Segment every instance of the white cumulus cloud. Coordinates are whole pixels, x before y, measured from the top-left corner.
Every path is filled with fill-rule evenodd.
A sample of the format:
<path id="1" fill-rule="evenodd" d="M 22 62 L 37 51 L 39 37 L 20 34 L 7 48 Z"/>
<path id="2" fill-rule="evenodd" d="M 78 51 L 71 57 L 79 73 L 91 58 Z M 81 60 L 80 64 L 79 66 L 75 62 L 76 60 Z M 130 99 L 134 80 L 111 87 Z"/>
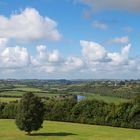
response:
<path id="1" fill-rule="evenodd" d="M 24 41 L 31 41 L 45 39 L 49 40 L 53 40 L 57 41 L 61 39 L 62 35 L 59 32 L 57 28 L 57 22 L 48 17 L 44 17 L 40 15 L 40 14 L 36 9 L 32 8 L 26 8 L 18 14 L 17 13 L 13 14 L 10 15 L 10 17 L 6 17 L 2 15 L 0 15 L 0 37 L 7 38 L 12 38 Z"/>
<path id="2" fill-rule="evenodd" d="M 58 50 L 54 50 L 48 54 L 48 61 L 51 62 L 59 62 L 61 60 L 61 56 Z"/>
<path id="3" fill-rule="evenodd" d="M 6 46 L 6 45 L 8 41 L 8 39 L 6 38 L 0 38 L 0 48 Z"/>
<path id="4" fill-rule="evenodd" d="M 45 78 L 48 76 L 53 76 L 55 79 L 55 76 L 63 78 L 68 77 L 73 79 L 76 75 L 76 77 L 83 78 L 82 76 L 84 75 L 84 78 L 89 78 L 93 77 L 100 78 L 119 78 L 117 77 L 124 78 L 129 77 L 130 73 L 131 74 L 133 79 L 133 75 L 138 76 L 140 73 L 139 74 L 140 68 L 140 57 L 136 57 L 130 58 L 129 55 L 131 44 L 129 44 L 125 46 L 119 51 L 115 51 L 111 52 L 107 51 L 105 47 L 102 45 L 98 43 L 91 41 L 82 40 L 80 41 L 81 49 L 81 56 L 74 56 L 72 55 L 65 57 L 62 56 L 59 51 L 55 49 L 50 51 L 48 47 L 45 45 L 38 45 L 36 48 L 36 54 L 34 55 L 30 54 L 27 49 L 26 47 L 17 46 L 13 47 L 8 47 L 7 45 L 2 47 L 3 49 L 0 50 L 0 73 L 8 77 L 9 75 L 13 77 L 18 75 L 18 78 L 26 76 L 29 78 L 32 77 L 32 78 L 37 76 L 39 77 L 41 76 Z M 4 41 L 7 41 L 2 39 L 1 42 Z"/>
<path id="5" fill-rule="evenodd" d="M 95 61 L 99 61 L 103 60 L 106 56 L 106 51 L 104 47 L 103 47 L 99 44 L 98 43 L 89 41 L 82 40 L 81 39 L 80 44 L 82 47 L 82 52 L 83 56 L 87 59 L 88 62 Z"/>
<path id="6" fill-rule="evenodd" d="M 4 49 L 2 49 L 4 50 L 0 52 L 0 67 L 7 68 L 15 68 L 26 67 L 30 62 L 30 56 L 26 48 L 17 46 L 15 47 L 8 47 Z"/>
<path id="7" fill-rule="evenodd" d="M 111 60 L 111 64 L 116 65 L 124 64 L 128 63 L 129 59 L 128 58 L 129 51 L 131 47 L 131 44 L 128 44 L 128 45 L 122 48 L 121 53 L 114 52 L 112 53 L 108 53 L 108 56 Z"/>
<path id="8" fill-rule="evenodd" d="M 46 49 L 48 48 L 44 45 L 40 45 L 36 47 L 37 52 L 36 56 L 32 56 L 31 59 L 31 60 L 33 67 L 35 67 L 40 71 L 51 73 L 55 71 L 60 64 L 61 66 L 61 64 L 63 60 L 61 55 L 59 51 L 55 49 L 56 50 L 51 51 L 51 52 Z"/>
<path id="9" fill-rule="evenodd" d="M 82 40 L 81 39 L 80 43 L 82 47 L 82 55 L 84 56 L 84 60 L 85 64 L 88 68 L 88 70 L 91 70 L 93 72 L 98 72 L 98 74 L 103 75 L 104 75 L 105 72 L 110 73 L 114 73 L 114 75 L 118 73 L 125 72 L 126 72 L 126 70 L 130 72 L 132 69 L 136 69 L 139 63 L 137 63 L 135 59 L 133 59 L 129 58 L 129 53 L 131 46 L 131 44 L 129 44 L 123 47 L 120 52 L 110 52 L 105 49 L 105 47 L 95 42 Z M 136 68 L 133 68 L 134 67 Z"/>
<path id="10" fill-rule="evenodd" d="M 68 57 L 65 61 L 63 65 L 62 71 L 63 70 L 64 72 L 68 72 L 78 70 L 82 70 L 84 66 L 84 63 L 81 58 L 72 56 L 70 57 Z"/>

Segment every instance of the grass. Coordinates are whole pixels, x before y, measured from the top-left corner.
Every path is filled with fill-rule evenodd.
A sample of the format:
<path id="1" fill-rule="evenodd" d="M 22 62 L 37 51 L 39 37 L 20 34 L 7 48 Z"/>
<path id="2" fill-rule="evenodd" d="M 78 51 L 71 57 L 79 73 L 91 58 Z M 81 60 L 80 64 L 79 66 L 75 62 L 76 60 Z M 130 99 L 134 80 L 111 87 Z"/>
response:
<path id="1" fill-rule="evenodd" d="M 17 88 L 14 88 L 14 90 L 19 90 L 27 92 L 42 92 L 42 90 L 37 88 L 33 88 L 25 87 L 21 87 Z"/>
<path id="2" fill-rule="evenodd" d="M 5 97 L 0 97 L 0 102 L 7 102 L 19 100 L 21 98 L 17 98 Z"/>
<path id="3" fill-rule="evenodd" d="M 50 98 L 55 96 L 59 96 L 59 94 L 58 93 L 54 94 L 52 94 L 47 91 L 43 91 L 42 89 L 35 88 L 23 87 L 25 86 L 20 87 L 21 85 L 20 86 L 11 90 L 9 90 L 1 92 L 0 93 L 1 96 L 12 96 L 10 97 L 15 96 L 20 96 L 20 97 L 27 92 L 31 92 L 30 91 L 35 93 L 37 95 L 41 97 L 50 97 Z M 122 102 L 128 101 L 128 100 L 120 98 L 108 96 L 101 96 L 97 94 L 92 93 L 76 92 L 69 92 L 69 94 L 82 95 L 86 96 L 89 99 L 93 99 L 102 100 L 108 103 L 113 103 L 118 104 Z M 9 99 L 11 98 L 7 99 L 9 98 L 5 99 L 1 99 L 0 101 L 6 101 L 7 103 L 7 100 L 12 101 L 17 100 L 13 98 Z"/>
<path id="4" fill-rule="evenodd" d="M 11 91 L 9 90 L 1 92 L 0 93 L 1 96 L 12 96 L 10 97 L 15 96 L 20 96 L 18 97 L 24 96 L 22 95 L 26 93 L 30 90 L 28 88 L 28 91 L 23 90 L 19 91 L 14 90 L 16 91 L 12 90 Z M 38 91 L 35 89 L 30 91 L 35 93 L 34 94 L 39 96 L 42 97 L 50 97 L 57 96 L 60 94 L 55 94 L 47 93 L 46 91 L 46 93 L 39 91 Z"/>
<path id="5" fill-rule="evenodd" d="M 108 96 L 103 96 L 96 94 L 88 94 L 87 97 L 88 99 L 92 99 L 103 100 L 104 102 L 111 103 L 119 104 L 120 103 L 129 101 L 129 100 L 121 98 L 114 97 Z"/>
<path id="6" fill-rule="evenodd" d="M 91 93 L 77 92 L 69 92 L 72 94 L 85 96 L 87 99 L 94 99 L 101 100 L 108 103 L 112 103 L 119 104 L 120 103 L 129 101 L 130 100 L 116 97 L 106 96 L 102 96 L 98 94 Z"/>
<path id="7" fill-rule="evenodd" d="M 42 129 L 36 132 L 33 132 L 31 136 L 25 135 L 25 132 L 22 132 L 18 130 L 14 122 L 14 120 L 7 120 L 1 119 L 0 122 L 0 140 L 140 140 L 140 130 L 131 129 L 117 128 L 110 127 L 104 126 L 89 125 L 72 123 L 56 122 L 45 121 Z"/>
<path id="8" fill-rule="evenodd" d="M 26 93 L 23 91 L 24 92 L 20 91 L 14 91 L 10 90 L 12 91 L 8 90 L 10 91 L 6 91 L 0 92 L 1 97 L 2 95 L 7 96 L 5 95 L 10 96 L 21 96 Z"/>
<path id="9" fill-rule="evenodd" d="M 0 93 L 0 95 L 5 95 L 10 96 L 12 97 L 0 97 L 0 102 L 8 102 L 13 101 L 20 100 L 20 96 L 21 98 L 24 93 L 24 92 L 19 93 L 21 92 L 12 91 L 8 91 L 8 93 L 4 92 Z M 47 97 L 51 98 L 57 96 L 59 96 L 59 94 L 55 94 L 41 93 L 33 93 L 36 95 L 40 97 Z M 19 98 L 15 97 L 13 96 L 19 96 Z"/>
<path id="10" fill-rule="evenodd" d="M 59 94 L 55 94 L 47 93 L 33 93 L 36 95 L 40 97 L 50 97 L 51 98 L 52 97 L 59 96 Z"/>

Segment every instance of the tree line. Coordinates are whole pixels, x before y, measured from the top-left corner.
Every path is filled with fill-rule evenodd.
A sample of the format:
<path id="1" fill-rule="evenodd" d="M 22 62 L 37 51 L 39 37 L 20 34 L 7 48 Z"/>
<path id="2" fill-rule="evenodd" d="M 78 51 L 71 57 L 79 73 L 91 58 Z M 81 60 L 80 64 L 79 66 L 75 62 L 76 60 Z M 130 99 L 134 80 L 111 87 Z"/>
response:
<path id="1" fill-rule="evenodd" d="M 78 103 L 76 99 L 72 98 L 60 99 L 61 100 L 55 99 L 43 100 L 44 115 L 44 120 L 61 121 L 68 122 L 83 123 L 88 124 L 103 125 L 120 127 L 131 128 L 140 129 L 140 97 L 138 96 L 134 99 L 129 102 L 118 104 L 120 105 L 116 105 L 113 103 L 105 103 L 105 102 L 93 99 L 94 100 L 84 100 L 79 102 Z M 17 101 L 15 102 L 6 103 L 0 102 L 0 118 L 9 119 L 14 119 L 16 118 L 18 109 L 21 104 Z M 19 117 L 20 119 L 20 114 Z"/>

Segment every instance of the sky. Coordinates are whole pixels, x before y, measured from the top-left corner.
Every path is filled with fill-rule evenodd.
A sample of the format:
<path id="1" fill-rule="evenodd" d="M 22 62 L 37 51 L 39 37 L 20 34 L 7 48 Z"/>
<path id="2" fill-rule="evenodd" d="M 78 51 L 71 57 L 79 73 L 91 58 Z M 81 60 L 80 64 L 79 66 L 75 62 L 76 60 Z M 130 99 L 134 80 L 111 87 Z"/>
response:
<path id="1" fill-rule="evenodd" d="M 116 0 L 118 1 L 110 0 L 58 0 L 16 0 L 0 0 L 0 79 L 6 78 L 23 79 L 140 79 L 140 0 Z"/>

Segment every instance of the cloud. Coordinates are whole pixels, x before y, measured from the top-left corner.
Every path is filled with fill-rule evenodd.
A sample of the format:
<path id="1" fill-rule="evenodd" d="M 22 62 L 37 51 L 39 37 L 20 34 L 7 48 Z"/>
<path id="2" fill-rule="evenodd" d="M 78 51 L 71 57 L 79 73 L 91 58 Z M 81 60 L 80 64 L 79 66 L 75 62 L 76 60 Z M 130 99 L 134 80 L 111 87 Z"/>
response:
<path id="1" fill-rule="evenodd" d="M 16 39 L 24 41 L 29 41 L 40 40 L 44 39 L 57 41 L 61 39 L 62 36 L 57 29 L 57 24 L 55 21 L 48 17 L 45 17 L 41 16 L 37 10 L 33 8 L 26 8 L 18 14 L 16 13 L 12 14 L 9 18 L 2 15 L 0 15 L 0 37 L 5 38 L 9 38 Z"/>
<path id="2" fill-rule="evenodd" d="M 46 45 L 40 45 L 36 46 L 36 53 L 34 56 L 29 53 L 27 49 L 27 48 L 19 46 L 11 47 L 7 47 L 8 40 L 1 37 L 0 42 L 3 49 L 0 49 L 0 71 L 3 73 L 8 72 L 8 74 L 16 73 L 21 73 L 21 71 L 24 73 L 33 75 L 33 73 L 41 74 L 42 73 L 47 74 L 64 73 L 68 73 L 73 72 L 79 70 L 79 71 L 84 67 L 84 63 L 81 58 L 72 56 L 69 56 L 65 58 L 61 55 L 59 51 L 55 49 L 51 51 L 49 51 Z"/>
<path id="3" fill-rule="evenodd" d="M 15 47 L 10 47 L 12 48 L 8 47 L 6 48 L 0 53 L 0 67 L 5 68 L 18 68 L 27 66 L 30 62 L 30 56 L 26 48 L 17 46 Z"/>
<path id="4" fill-rule="evenodd" d="M 68 57 L 65 61 L 62 69 L 64 72 L 68 72 L 78 70 L 82 70 L 84 67 L 85 66 L 84 63 L 81 58 L 76 57 L 72 56 L 70 57 Z"/>
<path id="5" fill-rule="evenodd" d="M 131 44 L 126 45 L 128 46 L 123 47 L 120 53 L 116 52 L 108 52 L 104 47 L 99 44 L 95 42 L 89 41 L 91 42 L 82 40 L 81 39 L 80 43 L 82 47 L 82 53 L 85 59 L 88 60 L 89 64 L 93 63 L 92 62 L 97 64 L 100 63 L 106 63 L 106 64 L 111 62 L 115 63 L 115 65 L 121 64 L 122 63 L 126 61 L 127 59 L 128 61 L 128 56 L 130 48 L 131 48 Z"/>
<path id="6" fill-rule="evenodd" d="M 48 54 L 48 61 L 52 63 L 55 63 L 56 61 L 56 63 L 60 61 L 61 60 L 61 56 L 58 50 L 54 50 Z"/>
<path id="7" fill-rule="evenodd" d="M 0 48 L 6 46 L 6 45 L 8 41 L 8 39 L 6 38 L 0 38 Z"/>
<path id="8" fill-rule="evenodd" d="M 82 54 L 90 64 L 91 61 L 99 61 L 103 60 L 106 56 L 106 50 L 103 48 L 105 47 L 103 47 L 99 44 L 95 42 L 91 42 L 83 40 L 80 40 L 80 44 L 82 47 Z"/>
<path id="9" fill-rule="evenodd" d="M 33 57 L 33 55 L 31 61 L 33 66 L 37 68 L 38 69 L 39 67 L 39 70 L 47 73 L 56 73 L 54 72 L 59 73 L 59 72 L 62 73 L 66 73 L 71 72 L 73 71 L 82 69 L 82 68 L 84 65 L 84 63 L 81 58 L 76 57 L 72 56 L 69 56 L 65 58 L 63 58 L 59 51 L 55 49 L 56 50 L 48 51 L 47 52 L 47 47 L 43 45 L 39 45 L 41 46 L 37 46 L 37 55 Z"/>
<path id="10" fill-rule="evenodd" d="M 129 62 L 128 57 L 129 51 L 131 47 L 131 44 L 128 44 L 128 45 L 122 48 L 121 53 L 115 53 L 117 52 L 109 53 L 107 55 L 109 59 L 110 57 L 111 62 L 110 60 L 111 63 L 109 64 L 114 65 L 128 64 L 128 60 Z"/>
<path id="11" fill-rule="evenodd" d="M 53 73 L 55 71 L 55 67 L 51 65 L 47 65 L 46 67 L 46 65 L 42 65 L 39 70 L 38 67 L 36 70 L 40 72 L 51 73 Z"/>
<path id="12" fill-rule="evenodd" d="M 38 62 L 39 64 L 39 62 L 43 63 L 41 62 L 46 63 L 55 63 L 60 62 L 62 58 L 61 59 L 61 55 L 57 49 L 56 51 L 56 49 L 51 52 L 47 51 L 47 47 L 44 45 L 40 45 L 36 47 L 37 53 L 36 57 L 35 58 L 34 62 Z"/>
<path id="13" fill-rule="evenodd" d="M 48 48 L 44 45 L 40 45 L 36 47 L 37 52 L 36 56 L 32 56 L 31 58 L 32 66 L 38 68 L 39 66 L 39 72 L 40 70 L 45 72 L 49 72 L 48 73 L 54 72 L 56 63 L 59 63 L 60 59 L 61 59 L 60 54 L 58 50 L 53 50 L 52 52 L 48 52 L 47 49 Z"/>
<path id="14" fill-rule="evenodd" d="M 98 21 L 94 21 L 92 24 L 93 27 L 96 28 L 104 30 L 108 28 L 108 25 L 105 23 Z"/>
<path id="15" fill-rule="evenodd" d="M 129 40 L 128 36 L 125 36 L 121 37 L 117 37 L 109 40 L 108 43 L 108 44 L 121 43 L 125 44 L 129 42 Z"/>
<path id="16" fill-rule="evenodd" d="M 50 51 L 49 52 L 49 48 L 45 45 L 40 45 L 36 46 L 36 54 L 34 55 L 30 54 L 27 49 L 26 47 L 17 46 L 13 47 L 7 47 L 7 45 L 2 47 L 3 49 L 0 50 L 0 70 L 1 74 L 9 77 L 24 78 L 38 78 L 42 77 L 47 78 L 48 76 L 55 78 L 64 78 L 68 77 L 72 79 L 77 78 L 96 78 L 110 78 L 127 78 L 134 75 L 138 78 L 140 74 L 140 57 L 135 57 L 131 58 L 129 57 L 129 53 L 131 48 L 131 44 L 129 44 L 123 47 L 122 48 L 118 53 L 117 51 L 111 52 L 107 51 L 105 47 L 97 42 L 82 40 L 80 41 L 81 49 L 81 56 L 77 57 L 72 55 L 65 57 L 63 57 L 59 51 L 55 49 Z M 0 42 L 4 41 L 2 38 Z M 6 41 L 8 45 L 10 44 Z"/>
<path id="17" fill-rule="evenodd" d="M 140 64 L 138 63 L 137 63 L 135 59 L 129 58 L 129 53 L 131 46 L 131 44 L 129 44 L 125 46 L 121 49 L 121 52 L 110 52 L 106 50 L 103 46 L 95 42 L 82 40 L 81 39 L 80 43 L 82 47 L 82 54 L 84 58 L 84 62 L 85 62 L 88 68 L 88 71 L 92 71 L 93 73 L 101 76 L 101 74 L 103 78 L 105 73 L 110 75 L 111 73 L 112 75 L 113 76 L 118 75 L 124 73 L 128 74 L 129 72 L 133 73 L 132 71 Z"/>
<path id="18" fill-rule="evenodd" d="M 35 61 L 46 61 L 47 57 L 47 47 L 44 45 L 40 45 L 36 47 L 37 53 L 36 59 L 38 59 Z"/>
<path id="19" fill-rule="evenodd" d="M 140 9 L 140 1 L 138 0 L 116 0 L 118 1 L 114 0 L 103 0 L 105 1 L 99 0 L 76 0 L 78 1 L 88 5 L 92 7 L 94 11 L 103 10 L 120 10 L 127 11 L 136 12 L 138 11 L 139 13 Z"/>

